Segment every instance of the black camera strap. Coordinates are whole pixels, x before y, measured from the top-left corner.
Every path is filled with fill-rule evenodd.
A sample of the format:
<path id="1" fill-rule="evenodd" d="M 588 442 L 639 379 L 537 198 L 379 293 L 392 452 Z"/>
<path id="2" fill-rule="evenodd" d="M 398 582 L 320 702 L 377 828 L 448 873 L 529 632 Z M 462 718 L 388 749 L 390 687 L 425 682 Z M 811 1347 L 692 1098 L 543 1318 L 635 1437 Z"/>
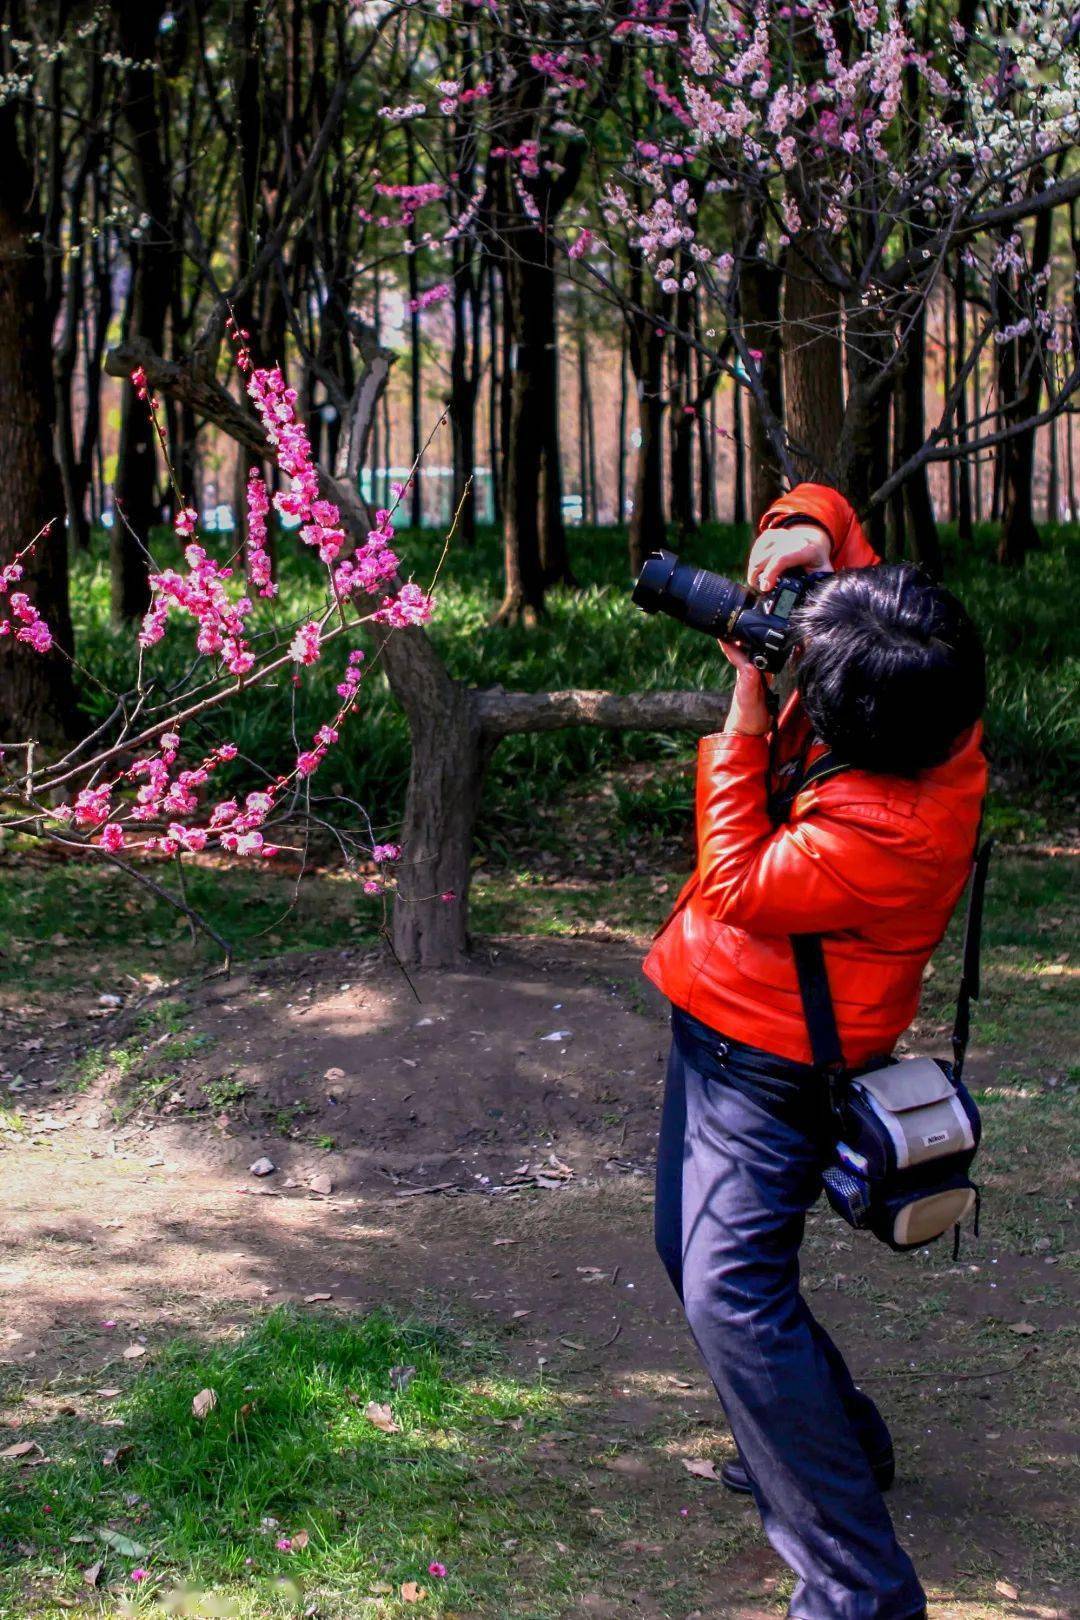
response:
<path id="1" fill-rule="evenodd" d="M 846 1070 L 827 973 L 821 933 L 790 935 L 803 1007 L 815 1066 L 828 1078 L 835 1112 L 838 1105 Z M 964 937 L 962 968 L 952 1039 L 955 1080 L 961 1079 L 970 1030 L 970 1003 L 979 998 L 981 942 L 985 889 L 993 839 L 988 839 L 979 847 L 973 864 Z"/>
<path id="2" fill-rule="evenodd" d="M 993 838 L 987 838 L 978 849 L 971 878 L 965 927 L 962 970 L 952 1035 L 954 1078 L 961 1079 L 970 1032 L 970 1005 L 972 1000 L 979 1000 L 980 991 L 981 942 L 985 892 L 989 863 L 993 848 Z"/>

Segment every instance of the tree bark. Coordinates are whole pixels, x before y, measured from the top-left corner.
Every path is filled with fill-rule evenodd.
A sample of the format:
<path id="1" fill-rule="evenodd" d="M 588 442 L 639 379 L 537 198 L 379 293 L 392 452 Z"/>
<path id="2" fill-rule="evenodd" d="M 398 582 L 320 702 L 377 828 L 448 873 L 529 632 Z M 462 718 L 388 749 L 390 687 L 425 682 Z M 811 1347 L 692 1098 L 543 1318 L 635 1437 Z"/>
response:
<path id="1" fill-rule="evenodd" d="M 155 67 L 166 0 L 145 0 L 139 5 L 116 4 L 114 9 L 121 46 L 130 64 L 125 69 L 124 114 L 131 134 L 136 195 L 149 224 L 130 248 L 131 284 L 125 319 L 125 334 L 138 333 L 158 352 L 162 351 L 176 265 L 176 250 L 171 238 L 170 186 L 162 139 L 162 113 L 157 92 L 161 76 Z M 114 621 L 121 623 L 143 616 L 150 602 L 148 561 L 144 550 L 152 528 L 159 520 L 156 437 L 145 405 L 129 382 L 123 389 L 114 497 L 124 516 L 115 516 L 110 534 L 111 604 Z"/>
<path id="2" fill-rule="evenodd" d="M 842 354 L 839 291 L 817 272 L 811 242 L 800 242 L 788 249 L 785 263 L 782 336 L 785 426 L 799 478 L 833 484 L 836 477 L 836 455 L 843 425 Z"/>
<path id="3" fill-rule="evenodd" d="M 38 739 L 47 744 L 73 737 L 79 726 L 69 656 L 74 648 L 69 606 L 67 550 L 63 531 L 64 495 L 53 451 L 52 333 L 43 298 L 45 275 L 43 231 L 35 200 L 35 179 L 19 145 L 15 100 L 0 106 L 0 376 L 0 468 L 0 568 L 10 564 L 48 522 L 55 526 L 22 561 L 24 576 L 12 589 L 25 591 L 52 631 L 56 647 L 45 656 L 8 634 L 0 638 L 0 741 Z"/>
<path id="4" fill-rule="evenodd" d="M 629 556 L 631 573 L 637 577 L 649 552 L 664 547 L 666 536 L 663 491 L 663 418 L 665 403 L 662 390 L 664 336 L 646 319 L 646 331 L 637 334 L 632 350 L 636 357 L 634 367 L 637 385 L 639 442 L 635 469 L 633 507 L 629 529 Z"/>
<path id="5" fill-rule="evenodd" d="M 918 452 L 926 439 L 924 398 L 926 351 L 926 304 L 924 300 L 911 322 L 898 387 L 899 427 L 896 460 L 901 463 Z M 907 478 L 903 486 L 904 509 L 908 527 L 908 544 L 914 560 L 923 565 L 934 578 L 941 578 L 942 556 L 939 535 L 929 488 L 927 463 L 923 463 Z"/>
<path id="6" fill-rule="evenodd" d="M 967 457 L 962 455 L 956 462 L 956 492 L 957 504 L 956 517 L 958 538 L 964 542 L 970 541 L 973 533 L 973 510 L 971 468 Z M 966 359 L 966 304 L 963 267 L 961 263 L 953 286 L 954 354 L 954 374 L 959 374 Z M 959 446 L 967 442 L 967 387 L 961 389 L 956 411 L 956 440 Z"/>
<path id="7" fill-rule="evenodd" d="M 745 448 L 744 417 L 741 386 L 737 379 L 732 384 L 732 434 L 734 461 L 733 522 L 739 526 L 746 525 L 747 519 Z"/>
<path id="8" fill-rule="evenodd" d="M 1033 511 L 1036 428 L 1032 427 L 1005 440 L 999 447 L 1001 521 L 998 560 L 1005 564 L 1016 564 L 1041 543 Z M 997 346 L 999 399 L 1002 421 L 1007 424 L 1037 416 L 1044 381 L 1034 335 L 1029 332 Z M 1040 275 L 1049 263 L 1053 214 L 1048 208 L 1037 216 L 1032 235 L 1030 270 L 1033 277 Z M 999 319 L 1002 325 L 1015 318 L 1015 306 L 1009 295 L 1005 276 L 999 284 Z"/>
<path id="9" fill-rule="evenodd" d="M 674 321 L 677 331 L 670 348 L 668 362 L 669 386 L 669 481 L 671 522 L 677 539 L 681 540 L 695 531 L 697 526 L 693 490 L 693 446 L 694 424 L 691 372 L 691 346 L 683 335 L 692 329 L 692 296 L 680 287 L 675 306 Z"/>
<path id="10" fill-rule="evenodd" d="M 780 326 L 780 273 L 776 268 L 755 257 L 742 265 L 739 286 L 740 308 L 744 336 L 748 347 L 761 355 L 757 364 L 769 409 L 778 422 L 784 421 L 784 407 Z M 784 483 L 782 471 L 772 439 L 757 403 L 751 394 L 749 402 L 750 428 L 748 439 L 750 519 L 755 526 L 767 508 L 783 491 Z"/>

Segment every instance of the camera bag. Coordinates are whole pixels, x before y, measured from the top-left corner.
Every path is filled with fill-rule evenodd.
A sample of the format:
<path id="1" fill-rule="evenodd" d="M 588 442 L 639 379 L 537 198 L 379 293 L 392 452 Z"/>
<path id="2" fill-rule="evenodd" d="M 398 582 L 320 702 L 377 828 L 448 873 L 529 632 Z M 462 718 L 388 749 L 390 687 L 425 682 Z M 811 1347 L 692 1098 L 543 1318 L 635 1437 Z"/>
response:
<path id="1" fill-rule="evenodd" d="M 830 992 L 821 934 L 791 936 L 798 978 L 815 1064 L 827 1076 L 835 1123 L 834 1162 L 822 1173 L 826 1195 L 833 1209 L 854 1227 L 868 1229 L 896 1251 L 921 1247 L 954 1229 L 954 1256 L 958 1251 L 961 1222 L 974 1210 L 977 1234 L 980 1193 L 968 1174 L 980 1142 L 980 1114 L 962 1079 L 970 1026 L 970 1003 L 978 998 L 982 912 L 991 841 L 979 849 L 973 865 L 963 952 L 963 965 L 952 1037 L 953 1061 L 927 1057 L 904 1057 L 866 1072 L 851 1072 L 845 1065 Z"/>

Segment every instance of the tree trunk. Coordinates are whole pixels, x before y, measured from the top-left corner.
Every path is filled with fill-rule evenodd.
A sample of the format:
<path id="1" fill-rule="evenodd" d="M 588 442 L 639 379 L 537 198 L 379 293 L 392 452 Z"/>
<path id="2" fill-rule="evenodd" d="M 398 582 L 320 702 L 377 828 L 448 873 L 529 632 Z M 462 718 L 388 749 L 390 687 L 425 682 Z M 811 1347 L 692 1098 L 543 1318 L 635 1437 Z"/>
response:
<path id="1" fill-rule="evenodd" d="M 458 535 L 464 546 L 473 547 L 476 535 L 476 494 L 474 485 L 476 421 L 476 407 L 479 379 L 477 360 L 479 313 L 478 288 L 472 246 L 454 243 L 455 272 L 453 283 L 453 331 L 450 360 L 449 413 L 452 439 L 453 483 L 452 510 L 459 513 Z"/>
<path id="2" fill-rule="evenodd" d="M 509 414 L 502 449 L 504 596 L 494 621 L 535 623 L 544 610 L 544 580 L 540 557 L 539 503 L 542 449 L 537 417 L 539 406 L 536 399 L 537 369 L 526 349 L 534 339 L 527 338 L 523 323 L 528 313 L 519 296 L 518 277 L 509 265 L 504 286 L 503 315 L 513 334 L 509 356 L 508 394 Z"/>
<path id="3" fill-rule="evenodd" d="M 884 377 L 893 339 L 886 318 L 863 304 L 856 293 L 848 304 L 846 354 L 848 383 L 842 435 L 837 455 L 838 487 L 866 519 L 869 539 L 880 555 L 886 551 L 885 512 L 881 504 L 871 507 L 871 495 L 887 481 L 889 463 L 889 390 Z"/>
<path id="4" fill-rule="evenodd" d="M 24 576 L 14 589 L 25 591 L 52 631 L 56 647 L 45 656 L 8 634 L 0 639 L 0 742 L 39 738 L 47 744 L 74 736 L 79 726 L 69 657 L 73 647 L 68 591 L 68 563 L 63 531 L 64 497 L 52 445 L 53 415 L 52 336 L 42 296 L 45 285 L 44 242 L 35 203 L 34 175 L 18 144 L 15 100 L 0 107 L 0 300 L 0 467 L 0 568 L 10 563 L 49 521 L 55 526 L 22 561 Z"/>
<path id="5" fill-rule="evenodd" d="M 1001 530 L 997 559 L 1004 564 L 1016 564 L 1041 543 L 1033 512 L 1034 475 L 1036 428 L 1029 427 L 1005 440 L 998 449 L 1001 472 Z M 1029 332 L 997 347 L 999 400 L 1002 419 L 1006 426 L 1030 420 L 1038 414 L 1044 379 L 1033 333 Z M 1046 209 L 1036 219 L 1032 235 L 1030 273 L 1037 279 L 1047 267 L 1050 255 L 1053 210 Z M 999 319 L 1003 325 L 1011 316 L 1005 276 L 1001 279 L 999 297 Z"/>
<path id="6" fill-rule="evenodd" d="M 707 378 L 704 373 L 705 363 L 703 353 L 698 349 L 696 362 L 697 368 L 696 394 L 698 402 L 697 417 L 699 516 L 701 524 L 713 523 L 716 518 L 715 478 L 716 414 L 716 392 L 720 375 L 717 369 Z"/>
<path id="7" fill-rule="evenodd" d="M 403 856 L 398 868 L 392 935 L 395 952 L 403 962 L 428 967 L 453 965 L 463 957 L 469 946 L 467 924 L 474 828 L 487 764 L 493 745 L 483 734 L 468 687 L 448 681 L 436 700 L 423 705 L 410 701 L 409 714 L 411 749 L 410 773 L 401 836 Z"/>
<path id="8" fill-rule="evenodd" d="M 733 521 L 738 526 L 746 525 L 747 519 L 745 449 L 744 417 L 741 385 L 736 379 L 732 386 L 732 436 L 734 459 Z"/>
<path id="9" fill-rule="evenodd" d="M 620 328 L 619 408 L 617 430 L 616 500 L 615 523 L 620 526 L 626 518 L 626 466 L 627 420 L 627 334 L 625 322 Z"/>
<path id="10" fill-rule="evenodd" d="M 1060 471 L 1058 445 L 1057 423 L 1055 418 L 1049 424 L 1048 467 L 1046 505 L 1046 518 L 1049 523 L 1058 523 L 1060 516 Z"/>
<path id="11" fill-rule="evenodd" d="M 574 585 L 575 581 L 570 564 L 564 512 L 559 417 L 558 352 L 558 328 L 555 273 L 550 261 L 550 243 L 541 237 L 543 261 L 528 267 L 526 299 L 533 307 L 534 339 L 529 348 L 530 363 L 536 367 L 538 419 L 542 442 L 541 477 L 540 554 L 545 587 L 559 584 Z"/>
<path id="12" fill-rule="evenodd" d="M 631 574 L 637 577 L 649 552 L 664 547 L 666 536 L 663 493 L 663 416 L 665 404 L 662 388 L 663 372 L 664 334 L 647 312 L 634 323 L 631 335 L 631 356 L 637 385 L 639 442 L 635 469 L 633 507 L 629 529 L 629 559 Z"/>
<path id="13" fill-rule="evenodd" d="M 958 538 L 964 542 L 970 541 L 973 533 L 973 510 L 971 469 L 967 456 L 960 456 L 955 463 L 957 504 L 956 517 Z M 966 306 L 963 269 L 960 265 L 954 287 L 953 311 L 954 323 L 954 373 L 958 375 L 962 369 L 966 358 Z M 956 408 L 956 443 L 961 446 L 967 442 L 967 386 L 961 389 Z"/>
<path id="14" fill-rule="evenodd" d="M 502 447 L 506 441 L 509 418 L 509 386 L 511 342 L 505 309 L 500 323 L 498 294 L 499 284 L 494 257 L 488 259 L 488 299 L 490 340 L 488 418 L 490 476 L 492 495 L 492 520 L 496 527 L 502 526 L 505 501 L 503 481 L 504 463 Z"/>
<path id="15" fill-rule="evenodd" d="M 843 423 L 842 354 L 839 291 L 821 277 L 815 266 L 812 243 L 805 242 L 789 248 L 786 259 L 783 302 L 783 371 L 785 428 L 799 478 L 833 484 L 836 478 L 836 456 Z"/>
<path id="16" fill-rule="evenodd" d="M 163 79 L 156 66 L 166 0 L 144 0 L 139 6 L 117 5 L 115 12 L 122 50 L 129 63 L 125 71 L 124 112 L 132 140 L 134 182 L 139 203 L 150 224 L 130 249 L 131 283 L 124 330 L 144 337 L 157 353 L 162 351 L 176 268 L 176 249 L 171 237 L 171 208 L 169 178 L 163 147 L 159 85 Z M 145 405 L 129 382 L 122 391 L 115 499 L 124 516 L 115 518 L 110 534 L 113 621 L 123 622 L 142 617 L 151 602 L 146 551 L 151 529 L 158 521 L 156 437 Z"/>
<path id="17" fill-rule="evenodd" d="M 757 258 L 743 264 L 739 285 L 740 307 L 743 331 L 748 348 L 760 354 L 761 358 L 756 363 L 769 410 L 776 422 L 783 423 L 784 407 L 780 334 L 780 272 L 774 267 Z M 752 392 L 750 396 L 749 470 L 750 519 L 755 526 L 768 506 L 783 492 L 784 482 L 780 463 L 766 423 Z"/>
<path id="18" fill-rule="evenodd" d="M 676 300 L 674 320 L 678 335 L 673 339 L 668 360 L 669 386 L 669 502 L 672 526 L 677 539 L 682 540 L 697 528 L 693 494 L 693 445 L 694 423 L 691 372 L 691 347 L 683 334 L 692 329 L 692 296 L 680 287 Z"/>
<path id="19" fill-rule="evenodd" d="M 926 439 L 924 401 L 926 349 L 926 305 L 924 301 L 911 323 L 899 383 L 899 425 L 897 461 L 905 461 L 919 451 Z M 929 488 L 927 464 L 923 463 L 906 480 L 903 489 L 910 553 L 935 578 L 941 578 L 942 556 L 938 531 Z"/>

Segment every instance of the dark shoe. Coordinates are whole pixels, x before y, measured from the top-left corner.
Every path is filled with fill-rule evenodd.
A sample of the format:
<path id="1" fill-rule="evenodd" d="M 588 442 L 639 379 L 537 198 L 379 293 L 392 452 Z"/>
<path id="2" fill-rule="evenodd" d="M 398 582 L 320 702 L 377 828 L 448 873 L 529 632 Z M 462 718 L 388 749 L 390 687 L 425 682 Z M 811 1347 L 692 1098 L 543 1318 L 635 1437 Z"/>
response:
<path id="1" fill-rule="evenodd" d="M 730 1491 L 737 1494 L 751 1494 L 750 1476 L 740 1460 L 736 1459 L 723 1464 L 720 1471 L 720 1482 Z M 892 1448 L 871 1460 L 872 1471 L 879 1489 L 884 1492 L 890 1488 L 895 1479 L 895 1458 Z"/>

